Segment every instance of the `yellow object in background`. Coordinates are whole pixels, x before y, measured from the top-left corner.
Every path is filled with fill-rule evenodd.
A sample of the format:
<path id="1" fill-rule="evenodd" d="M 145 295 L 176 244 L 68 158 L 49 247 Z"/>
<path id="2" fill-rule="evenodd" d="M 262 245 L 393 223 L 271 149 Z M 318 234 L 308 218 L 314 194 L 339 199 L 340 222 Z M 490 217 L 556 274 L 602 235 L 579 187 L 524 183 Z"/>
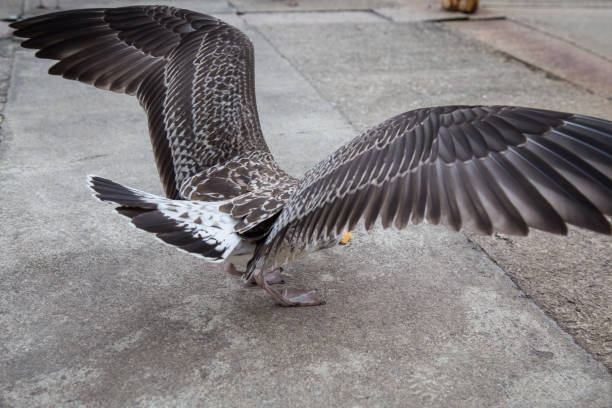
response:
<path id="1" fill-rule="evenodd" d="M 442 7 L 447 10 L 454 11 L 460 11 L 466 13 L 473 13 L 477 10 L 478 6 L 478 0 L 442 0 Z"/>
<path id="2" fill-rule="evenodd" d="M 345 232 L 344 230 L 343 235 L 340 241 L 340 244 L 346 245 L 349 241 L 353 234 L 346 231 Z"/>

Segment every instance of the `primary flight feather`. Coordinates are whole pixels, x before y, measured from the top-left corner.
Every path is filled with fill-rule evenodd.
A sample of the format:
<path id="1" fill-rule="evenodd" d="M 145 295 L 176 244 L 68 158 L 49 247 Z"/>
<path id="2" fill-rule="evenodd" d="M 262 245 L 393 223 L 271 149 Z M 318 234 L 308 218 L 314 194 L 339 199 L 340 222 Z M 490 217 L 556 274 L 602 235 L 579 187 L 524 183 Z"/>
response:
<path id="1" fill-rule="evenodd" d="M 97 199 L 118 204 L 117 212 L 130 218 L 136 227 L 155 234 L 162 241 L 210 262 L 225 262 L 229 271 L 263 287 L 283 306 L 322 304 L 323 300 L 316 292 L 285 288 L 282 292 L 270 285 L 282 282 L 279 266 L 300 255 L 339 243 L 343 230 L 353 230 L 363 221 L 367 230 L 380 218 L 383 227 L 403 227 L 424 221 L 488 235 L 497 232 L 526 236 L 530 227 L 565 235 L 568 223 L 609 235 L 612 229 L 605 215 L 612 215 L 612 122 L 582 115 L 511 106 L 448 106 L 419 109 L 395 116 L 349 142 L 308 171 L 300 180 L 279 169 L 262 135 L 255 100 L 252 44 L 243 32 L 209 15 L 165 6 L 136 6 L 57 12 L 12 23 L 16 36 L 29 38 L 21 45 L 38 50 L 37 57 L 59 60 L 48 72 L 110 90 L 136 95 L 147 114 L 153 151 L 167 198 L 156 196 L 93 175 L 88 179 Z"/>

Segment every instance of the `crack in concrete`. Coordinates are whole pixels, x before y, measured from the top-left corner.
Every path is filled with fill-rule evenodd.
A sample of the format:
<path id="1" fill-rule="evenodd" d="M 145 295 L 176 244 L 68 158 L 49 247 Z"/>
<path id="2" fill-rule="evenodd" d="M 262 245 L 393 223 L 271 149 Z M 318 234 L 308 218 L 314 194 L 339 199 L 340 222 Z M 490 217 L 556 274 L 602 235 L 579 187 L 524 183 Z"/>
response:
<path id="1" fill-rule="evenodd" d="M 11 37 L 0 38 L 0 144 L 4 138 L 4 130 L 3 126 L 5 117 L 3 112 L 7 101 L 8 92 L 10 87 L 10 82 L 13 69 L 13 65 L 16 45 Z"/>

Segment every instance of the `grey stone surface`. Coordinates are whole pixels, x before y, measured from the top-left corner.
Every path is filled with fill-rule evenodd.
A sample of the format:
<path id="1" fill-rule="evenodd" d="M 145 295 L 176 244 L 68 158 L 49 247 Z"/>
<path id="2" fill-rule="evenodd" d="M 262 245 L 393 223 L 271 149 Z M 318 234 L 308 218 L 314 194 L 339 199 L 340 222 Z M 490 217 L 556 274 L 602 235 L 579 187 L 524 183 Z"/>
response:
<path id="1" fill-rule="evenodd" d="M 308 12 L 282 13 L 281 12 L 275 13 L 259 12 L 247 13 L 243 15 L 244 20 L 249 24 L 254 25 L 264 25 L 271 24 L 275 25 L 284 24 L 313 24 L 352 23 L 379 23 L 385 20 L 382 17 L 370 11 L 332 11 L 310 11 Z"/>
<path id="2" fill-rule="evenodd" d="M 24 0 L 24 8 L 27 14 L 40 14 L 58 10 L 62 10 L 78 8 L 105 7 L 115 7 L 128 6 L 137 4 L 160 5 L 171 4 L 175 6 L 205 13 L 227 13 L 232 12 L 236 9 L 226 0 L 176 0 L 172 1 L 158 0 L 148 0 L 145 2 L 136 2 L 128 0 L 31 0 Z"/>
<path id="3" fill-rule="evenodd" d="M 286 268 L 292 286 L 320 288 L 328 302 L 322 307 L 291 309 L 278 308 L 262 290 L 245 287 L 220 269 L 161 245 L 91 198 L 84 184 L 84 174 L 96 173 L 153 193 L 161 193 L 149 145 L 144 115 L 133 98 L 113 94 L 44 74 L 50 61 L 35 60 L 29 51 L 18 51 L 6 111 L 5 138 L 0 146 L 0 328 L 0 406 L 290 406 L 604 407 L 612 404 L 612 379 L 609 373 L 527 298 L 489 258 L 463 236 L 432 226 L 413 227 L 401 232 L 375 230 L 370 234 L 356 233 L 349 246 L 314 254 Z M 542 75 L 436 26 L 383 23 L 282 24 L 245 26 L 255 45 L 258 101 L 264 132 L 281 165 L 296 175 L 362 130 L 394 114 L 420 106 L 463 102 L 518 103 L 611 116 L 609 102 Z M 236 16 L 226 15 L 234 24 L 242 25 Z"/>
<path id="4" fill-rule="evenodd" d="M 23 0 L 2 0 L 0 3 L 0 19 L 12 18 L 18 16 L 22 13 L 23 9 Z"/>
<path id="5" fill-rule="evenodd" d="M 554 35 L 588 50 L 602 57 L 612 60 L 612 41 L 608 40 L 612 37 L 612 1 L 605 3 L 607 7 L 593 8 L 517 8 L 493 9 L 503 13 L 509 18 L 522 22 L 538 30 Z"/>
<path id="6" fill-rule="evenodd" d="M 612 0 L 583 0 L 579 1 L 573 0 L 484 0 L 481 2 L 488 6 L 512 8 L 521 8 L 523 7 L 557 9 L 562 8 L 574 9 L 579 8 L 601 8 L 610 7 Z"/>
<path id="7" fill-rule="evenodd" d="M 331 100 L 358 129 L 362 130 L 372 126 L 393 114 L 418 107 L 445 104 L 515 104 L 588 114 L 612 119 L 612 105 L 609 100 L 588 93 L 565 82 L 547 78 L 545 73 L 532 70 L 456 33 L 434 24 L 386 25 L 363 25 L 358 27 L 337 24 L 314 31 L 305 25 L 284 29 L 271 26 L 260 28 L 274 44 L 317 88 L 326 99 Z M 509 241 L 499 238 L 473 237 L 542 307 L 610 367 L 612 367 L 612 352 L 609 345 L 612 340 L 612 293 L 609 288 L 612 240 L 608 237 L 575 230 L 569 238 L 551 236 L 543 233 Z M 390 38 L 411 38 L 410 46 L 400 41 L 389 41 Z M 316 56 L 305 53 L 310 47 L 319 50 Z"/>
<path id="8" fill-rule="evenodd" d="M 612 83 L 610 79 L 612 72 L 612 60 L 601 57 L 585 49 L 580 48 L 558 37 L 538 31 L 517 22 L 507 20 L 505 21 L 493 21 L 447 22 L 446 25 L 452 27 L 463 34 L 471 36 L 519 60 L 540 68 L 558 77 L 582 87 L 587 90 L 612 99 Z"/>
<path id="9" fill-rule="evenodd" d="M 525 293 L 533 299 L 568 332 L 573 335 L 577 342 L 591 352 L 599 360 L 605 363 L 608 369 L 612 368 L 612 294 L 610 290 L 612 286 L 612 275 L 611 244 L 609 239 L 603 239 L 596 234 L 572 227 L 567 237 L 551 236 L 543 232 L 535 231 L 525 238 L 518 238 L 499 234 L 493 237 L 470 236 L 471 241 L 481 246 L 519 286 Z"/>
<path id="10" fill-rule="evenodd" d="M 239 12 L 243 13 L 258 12 L 284 12 L 338 10 L 367 10 L 379 7 L 389 7 L 401 4 L 401 0 L 231 0 L 231 4 L 235 6 Z"/>

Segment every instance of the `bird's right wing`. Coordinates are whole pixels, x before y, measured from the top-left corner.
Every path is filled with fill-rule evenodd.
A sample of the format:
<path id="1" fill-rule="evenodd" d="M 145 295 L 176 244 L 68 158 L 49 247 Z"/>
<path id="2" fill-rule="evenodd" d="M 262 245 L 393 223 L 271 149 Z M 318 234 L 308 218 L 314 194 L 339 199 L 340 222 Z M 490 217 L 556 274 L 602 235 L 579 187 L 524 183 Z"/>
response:
<path id="1" fill-rule="evenodd" d="M 443 224 L 454 230 L 464 229 L 484 234 L 497 232 L 525 235 L 530 227 L 565 235 L 567 223 L 610 235 L 610 225 L 605 216 L 612 214 L 612 122 L 581 115 L 510 106 L 447 106 L 410 111 L 390 119 L 350 142 L 307 172 L 286 204 L 252 266 L 276 258 L 279 248 L 284 248 L 283 257 L 290 256 L 339 235 L 344 228 L 352 230 L 362 218 L 368 230 L 380 216 L 383 227 L 404 228 L 410 220 L 415 225 L 426 219 L 431 224 Z"/>
<path id="2" fill-rule="evenodd" d="M 254 95 L 253 50 L 250 41 L 241 31 L 213 17 L 186 10 L 162 6 L 135 6 L 119 8 L 71 10 L 48 14 L 16 22 L 11 25 L 16 36 L 30 38 L 21 44 L 27 48 L 39 49 L 37 57 L 59 60 L 48 72 L 113 91 L 137 95 L 147 113 L 152 144 L 158 168 L 167 196 L 178 199 L 181 185 L 186 178 L 212 165 L 238 155 L 245 150 L 268 150 L 261 134 Z"/>

